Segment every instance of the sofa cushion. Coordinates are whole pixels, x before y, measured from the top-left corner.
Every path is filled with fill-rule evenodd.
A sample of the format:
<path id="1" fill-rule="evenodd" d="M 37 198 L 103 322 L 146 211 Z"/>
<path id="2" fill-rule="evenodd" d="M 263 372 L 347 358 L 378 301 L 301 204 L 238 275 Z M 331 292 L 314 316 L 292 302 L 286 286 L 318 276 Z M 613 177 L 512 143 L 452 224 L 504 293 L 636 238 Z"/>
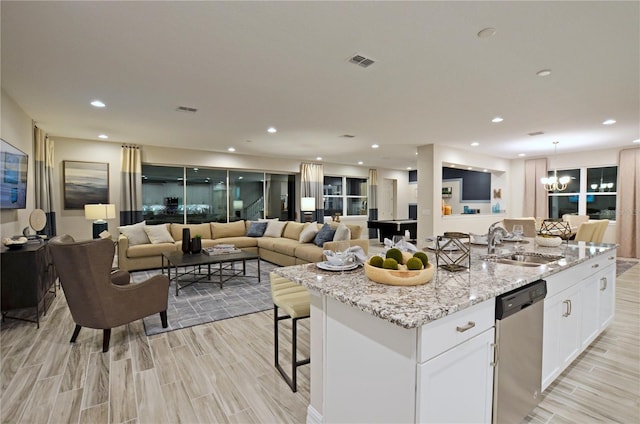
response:
<path id="1" fill-rule="evenodd" d="M 238 237 L 228 237 L 217 239 L 212 239 L 210 245 L 208 242 L 206 247 L 213 246 L 220 244 L 232 244 L 241 249 L 249 247 L 257 247 L 259 238 L 250 237 L 244 236 Z M 205 241 L 203 239 L 203 244 Z"/>
<path id="2" fill-rule="evenodd" d="M 328 241 L 332 241 L 335 234 L 336 230 L 331 228 L 329 224 L 325 223 L 315 236 L 313 242 L 316 246 L 321 247 Z"/>
<path id="3" fill-rule="evenodd" d="M 146 224 L 144 220 L 142 222 L 131 225 L 118 227 L 119 232 L 126 236 L 128 240 L 129 246 L 132 246 L 144 244 L 150 244 L 150 241 L 144 228 Z"/>
<path id="4" fill-rule="evenodd" d="M 174 240 L 168 230 L 166 224 L 161 224 L 157 225 L 145 225 L 144 229 L 149 239 L 152 244 L 165 243 L 174 243 Z"/>
<path id="5" fill-rule="evenodd" d="M 263 236 L 266 229 L 268 223 L 266 222 L 262 222 L 252 221 L 247 231 L 246 236 L 251 237 L 261 237 Z"/>
<path id="6" fill-rule="evenodd" d="M 224 223 L 212 222 L 211 225 L 212 233 L 212 237 L 208 237 L 215 239 L 229 237 L 234 237 L 245 236 L 246 232 L 245 222 L 242 220 L 239 221 Z"/>
<path id="7" fill-rule="evenodd" d="M 276 252 L 281 253 L 285 255 L 293 257 L 295 253 L 295 249 L 301 244 L 296 240 L 289 239 L 284 237 L 282 238 L 277 238 L 272 241 L 274 241 L 272 250 Z"/>
<path id="8" fill-rule="evenodd" d="M 361 237 L 362 232 L 362 228 L 360 225 L 352 224 L 348 224 L 341 222 L 340 223 L 336 222 L 331 222 L 330 225 L 332 228 L 337 229 L 339 225 L 345 225 L 349 229 L 351 233 L 350 237 L 351 240 L 358 239 Z"/>
<path id="9" fill-rule="evenodd" d="M 130 246 L 127 250 L 127 256 L 131 258 L 145 257 L 154 256 L 160 256 L 164 252 L 171 252 L 176 251 L 176 245 L 173 243 L 163 243 L 153 244 L 149 243 L 140 245 Z"/>
<path id="10" fill-rule="evenodd" d="M 312 242 L 316 235 L 318 231 L 318 226 L 316 221 L 311 223 L 306 223 L 303 229 L 300 234 L 298 241 L 301 243 L 308 243 Z"/>
<path id="11" fill-rule="evenodd" d="M 259 248 L 274 251 L 274 244 L 276 239 L 275 238 L 265 237 L 260 237 L 262 238 L 257 238 L 257 243 Z"/>
<path id="12" fill-rule="evenodd" d="M 350 229 L 345 225 L 346 224 L 340 223 L 336 229 L 334 236 L 333 241 L 347 241 L 351 239 L 351 233 Z"/>
<path id="13" fill-rule="evenodd" d="M 324 260 L 323 249 L 319 247 L 312 243 L 304 243 L 297 246 L 295 250 L 295 257 L 307 262 L 311 263 L 315 263 L 320 262 Z"/>
<path id="14" fill-rule="evenodd" d="M 182 241 L 182 230 L 185 228 L 189 228 L 190 232 L 190 237 L 192 238 L 199 234 L 203 239 L 211 239 L 211 228 L 209 223 L 199 224 L 182 224 L 172 223 L 170 232 L 172 236 L 175 241 Z"/>
<path id="15" fill-rule="evenodd" d="M 266 237 L 274 237 L 278 238 L 281 237 L 283 231 L 288 222 L 284 221 L 276 221 L 272 220 L 268 222 L 267 227 L 263 236 Z"/>
<path id="16" fill-rule="evenodd" d="M 286 226 L 281 237 L 298 241 L 300 234 L 304 228 L 304 223 L 295 222 L 293 221 L 289 221 Z"/>

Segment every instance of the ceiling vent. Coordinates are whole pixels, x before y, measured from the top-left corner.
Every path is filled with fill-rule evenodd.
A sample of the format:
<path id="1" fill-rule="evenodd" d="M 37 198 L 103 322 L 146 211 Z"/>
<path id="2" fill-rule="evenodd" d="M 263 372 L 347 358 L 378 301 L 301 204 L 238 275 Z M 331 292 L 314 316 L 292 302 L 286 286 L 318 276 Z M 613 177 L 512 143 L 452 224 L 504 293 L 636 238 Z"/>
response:
<path id="1" fill-rule="evenodd" d="M 353 63 L 360 66 L 364 68 L 366 68 L 370 66 L 375 63 L 375 61 L 358 54 L 354 54 L 349 60 L 349 62 Z"/>
<path id="2" fill-rule="evenodd" d="M 536 131 L 538 132 L 533 132 L 527 134 L 530 136 L 535 136 L 542 135 L 545 133 L 542 131 Z"/>
<path id="3" fill-rule="evenodd" d="M 193 113 L 197 112 L 197 110 L 199 109 L 190 107 L 182 106 L 178 106 L 176 109 L 176 111 L 191 113 Z"/>
<path id="4" fill-rule="evenodd" d="M 348 134 L 344 134 L 339 137 L 343 138 L 355 138 L 355 135 Z"/>

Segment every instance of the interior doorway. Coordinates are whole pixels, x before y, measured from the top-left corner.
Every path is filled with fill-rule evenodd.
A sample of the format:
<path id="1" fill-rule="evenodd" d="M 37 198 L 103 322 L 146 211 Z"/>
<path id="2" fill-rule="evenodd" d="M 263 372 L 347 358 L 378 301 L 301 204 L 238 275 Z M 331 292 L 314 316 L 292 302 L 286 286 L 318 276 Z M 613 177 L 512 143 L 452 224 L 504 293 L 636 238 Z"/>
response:
<path id="1" fill-rule="evenodd" d="M 395 201 L 397 193 L 397 180 L 384 178 L 382 181 L 381 192 L 381 196 L 379 196 L 379 201 L 378 220 L 394 220 L 397 216 L 396 201 Z"/>

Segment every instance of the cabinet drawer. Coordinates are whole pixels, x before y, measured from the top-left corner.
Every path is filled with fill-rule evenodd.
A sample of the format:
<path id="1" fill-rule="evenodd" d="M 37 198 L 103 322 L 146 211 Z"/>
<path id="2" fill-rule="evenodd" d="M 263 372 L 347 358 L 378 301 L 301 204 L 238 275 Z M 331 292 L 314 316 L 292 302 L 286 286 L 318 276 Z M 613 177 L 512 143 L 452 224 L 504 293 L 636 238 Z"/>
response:
<path id="1" fill-rule="evenodd" d="M 443 318 L 432 322 L 422 327 L 419 332 L 418 350 L 418 362 L 421 363 L 440 354 L 473 337 L 494 326 L 495 316 L 495 299 L 491 299 Z"/>
<path id="2" fill-rule="evenodd" d="M 547 298 L 551 297 L 563 291 L 598 272 L 607 266 L 615 264 L 616 254 L 615 250 L 605 253 L 561 272 L 545 277 L 547 284 Z"/>

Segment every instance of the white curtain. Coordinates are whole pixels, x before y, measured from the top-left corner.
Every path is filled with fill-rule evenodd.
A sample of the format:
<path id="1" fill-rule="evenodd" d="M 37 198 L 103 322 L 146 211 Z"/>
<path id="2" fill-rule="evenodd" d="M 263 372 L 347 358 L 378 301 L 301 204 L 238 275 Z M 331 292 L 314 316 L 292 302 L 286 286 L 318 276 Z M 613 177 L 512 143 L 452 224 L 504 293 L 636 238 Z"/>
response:
<path id="1" fill-rule="evenodd" d="M 618 183 L 617 197 L 618 201 L 617 216 L 616 215 L 617 238 L 619 246 L 618 253 L 619 257 L 634 258 L 640 258 L 640 148 L 622 149 L 619 154 Z"/>
<path id="2" fill-rule="evenodd" d="M 54 167 L 54 141 L 49 138 L 44 131 L 34 125 L 34 143 L 35 191 L 35 208 L 42 209 L 45 213 L 47 222 L 45 227 L 41 232 L 49 237 L 56 236 L 56 227 L 55 204 L 53 193 L 54 181 L 53 173 Z"/>
<path id="3" fill-rule="evenodd" d="M 324 218 L 324 211 L 323 188 L 324 178 L 323 165 L 314 163 L 301 163 L 301 197 L 315 197 L 316 211 L 313 220 L 322 222 Z"/>
<path id="4" fill-rule="evenodd" d="M 141 149 L 137 146 L 131 146 L 123 145 L 121 149 L 121 196 L 120 225 L 128 225 L 140 222 L 142 221 L 142 216 L 141 171 Z"/>
<path id="5" fill-rule="evenodd" d="M 524 197 L 523 216 L 528 217 L 537 217 L 548 218 L 548 194 L 539 179 L 547 176 L 547 158 L 537 159 L 525 160 L 525 184 Z"/>

